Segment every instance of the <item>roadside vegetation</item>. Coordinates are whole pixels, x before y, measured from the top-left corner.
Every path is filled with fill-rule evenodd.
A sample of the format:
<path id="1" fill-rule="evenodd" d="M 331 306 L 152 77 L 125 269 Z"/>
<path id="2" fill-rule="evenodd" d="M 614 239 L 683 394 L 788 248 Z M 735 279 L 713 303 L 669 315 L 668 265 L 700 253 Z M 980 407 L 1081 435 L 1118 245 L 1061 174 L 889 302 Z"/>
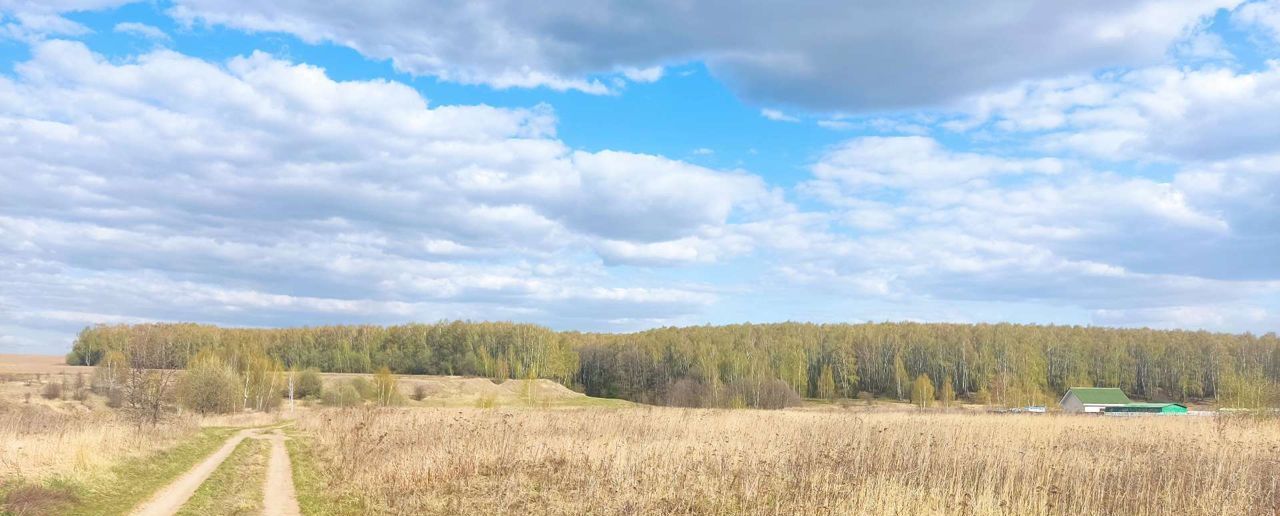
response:
<path id="1" fill-rule="evenodd" d="M 178 477 L 219 447 L 235 430 L 228 428 L 205 428 L 170 449 L 126 459 L 110 470 L 110 474 L 102 477 L 91 483 L 76 487 L 73 492 L 78 502 L 64 513 L 70 515 L 91 515 L 124 514 Z"/>
<path id="2" fill-rule="evenodd" d="M 330 471 L 322 466 L 313 449 L 312 440 L 293 430 L 285 432 L 289 438 L 286 442 L 290 457 L 296 494 L 302 514 L 310 516 L 355 516 L 369 513 L 362 501 L 363 496 L 339 484 L 342 478 L 332 476 Z"/>

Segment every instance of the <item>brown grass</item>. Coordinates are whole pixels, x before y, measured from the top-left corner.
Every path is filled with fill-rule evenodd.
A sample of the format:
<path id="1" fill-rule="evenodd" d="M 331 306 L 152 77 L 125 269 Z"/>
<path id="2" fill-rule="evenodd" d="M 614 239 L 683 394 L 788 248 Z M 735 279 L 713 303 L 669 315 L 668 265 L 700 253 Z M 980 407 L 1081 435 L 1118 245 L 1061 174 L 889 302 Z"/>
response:
<path id="1" fill-rule="evenodd" d="M 54 514 L 65 507 L 75 502 L 75 496 L 65 492 L 40 486 L 26 485 L 9 491 L 4 497 L 3 502 L 0 506 L 9 514 L 16 516 L 41 515 Z"/>
<path id="2" fill-rule="evenodd" d="M 297 424 L 302 436 L 311 440 L 326 488 L 333 496 L 360 496 L 372 511 L 402 514 L 962 514 L 1271 514 L 1280 508 L 1280 429 L 1275 422 L 1241 421 L 1216 424 L 1213 418 L 1171 417 L 1122 418 L 931 413 L 780 412 L 653 409 L 522 411 L 414 408 L 327 410 L 304 414 Z"/>
<path id="3" fill-rule="evenodd" d="M 52 355 L 0 354 L 0 374 L 20 374 L 24 375 L 41 374 L 66 374 L 73 375 L 77 373 L 92 374 L 93 367 L 79 366 L 70 366 L 65 363 L 65 357 Z"/>
<path id="4" fill-rule="evenodd" d="M 46 405 L 20 404 L 0 400 L 0 478 L 22 478 L 33 481 L 55 477 L 72 482 L 83 481 L 104 472 L 119 459 L 168 447 L 191 434 L 195 427 L 191 420 L 179 420 L 155 428 L 147 427 L 140 429 L 113 413 L 105 411 L 79 412 L 63 412 Z"/>

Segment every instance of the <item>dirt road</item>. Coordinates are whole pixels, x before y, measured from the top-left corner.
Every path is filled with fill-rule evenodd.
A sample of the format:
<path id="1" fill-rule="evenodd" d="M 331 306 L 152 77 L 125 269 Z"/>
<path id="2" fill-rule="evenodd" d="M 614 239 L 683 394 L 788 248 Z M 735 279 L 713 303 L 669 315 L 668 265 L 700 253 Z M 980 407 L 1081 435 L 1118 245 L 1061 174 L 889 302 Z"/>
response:
<path id="1" fill-rule="evenodd" d="M 241 431 L 229 438 L 223 446 L 172 483 L 159 491 L 129 514 L 136 516 L 169 516 L 175 514 L 197 490 L 200 486 L 234 450 L 242 440 L 255 434 L 257 430 L 247 429 Z"/>
<path id="2" fill-rule="evenodd" d="M 264 491 L 264 515 L 299 516 L 300 511 L 293 483 L 291 463 L 285 443 L 286 438 L 279 430 L 275 430 L 271 435 L 264 438 L 271 440 L 272 446 Z"/>

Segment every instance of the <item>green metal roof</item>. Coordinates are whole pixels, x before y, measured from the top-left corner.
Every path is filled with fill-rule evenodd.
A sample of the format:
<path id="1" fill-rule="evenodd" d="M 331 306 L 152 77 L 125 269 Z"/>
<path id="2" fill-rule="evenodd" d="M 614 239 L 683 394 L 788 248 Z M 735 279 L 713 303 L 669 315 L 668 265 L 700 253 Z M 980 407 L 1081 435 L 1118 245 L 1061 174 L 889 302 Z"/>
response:
<path id="1" fill-rule="evenodd" d="M 1186 406 L 1178 403 L 1130 403 L 1130 404 L 1119 406 L 1106 407 L 1105 411 L 1109 413 L 1116 412 L 1134 412 L 1176 414 L 1184 414 L 1188 412 Z"/>
<path id="2" fill-rule="evenodd" d="M 1088 388 L 1078 387 L 1069 389 L 1068 394 L 1074 394 L 1083 404 L 1128 404 L 1132 403 L 1120 388 Z"/>

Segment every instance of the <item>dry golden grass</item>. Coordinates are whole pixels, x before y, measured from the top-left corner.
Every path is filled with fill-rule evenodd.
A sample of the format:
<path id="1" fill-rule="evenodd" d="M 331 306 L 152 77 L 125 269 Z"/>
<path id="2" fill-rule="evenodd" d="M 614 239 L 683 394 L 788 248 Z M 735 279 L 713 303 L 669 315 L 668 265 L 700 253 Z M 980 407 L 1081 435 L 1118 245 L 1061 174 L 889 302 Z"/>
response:
<path id="1" fill-rule="evenodd" d="M 369 511 L 390 513 L 473 514 L 1119 514 L 1271 514 L 1280 508 L 1280 429 L 1275 422 L 1225 422 L 1211 418 L 1175 417 L 1110 418 L 1075 416 L 1027 416 L 962 413 L 899 413 L 722 411 L 646 408 L 607 410 L 516 411 L 401 408 L 314 411 L 300 416 L 297 429 L 310 440 L 328 493 L 363 497 Z"/>
<path id="2" fill-rule="evenodd" d="M 77 373 L 92 374 L 94 368 L 83 366 L 70 366 L 65 363 L 65 357 L 53 355 L 1 354 L 0 355 L 0 375 L 7 374 L 21 374 L 25 375 L 42 374 L 69 374 L 73 375 Z"/>
<path id="3" fill-rule="evenodd" d="M 48 405 L 18 403 L 0 400 L 0 478 L 21 478 L 33 481 L 55 477 L 74 482 L 85 481 L 104 472 L 123 457 L 138 455 L 169 447 L 192 434 L 196 425 L 189 419 L 176 420 L 160 426 L 139 428 L 110 411 L 60 411 Z"/>

